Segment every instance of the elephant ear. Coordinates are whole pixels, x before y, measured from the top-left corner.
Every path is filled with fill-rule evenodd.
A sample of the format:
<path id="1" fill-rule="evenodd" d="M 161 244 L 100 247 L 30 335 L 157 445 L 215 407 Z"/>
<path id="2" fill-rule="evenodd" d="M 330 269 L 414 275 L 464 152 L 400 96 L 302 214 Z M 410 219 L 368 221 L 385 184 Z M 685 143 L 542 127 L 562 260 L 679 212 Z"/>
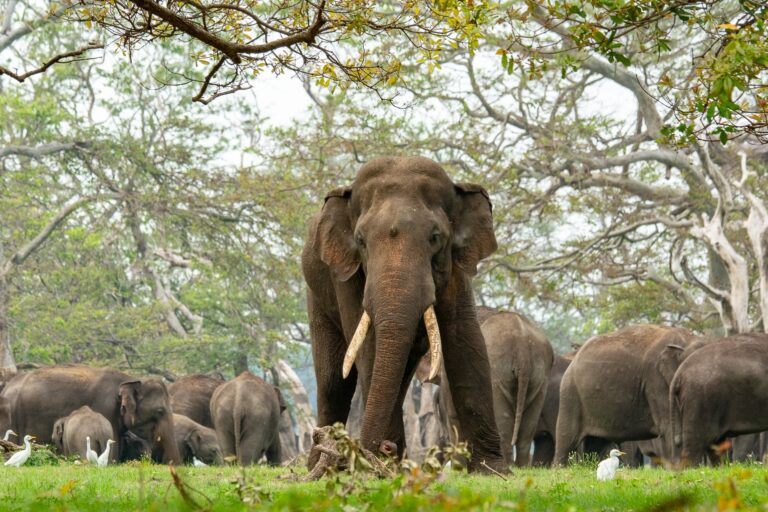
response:
<path id="1" fill-rule="evenodd" d="M 63 450 L 64 423 L 64 418 L 58 420 L 54 423 L 52 435 L 52 442 L 59 450 Z"/>
<path id="2" fill-rule="evenodd" d="M 281 391 L 277 386 L 273 386 L 273 388 L 276 393 L 278 399 L 280 411 L 280 415 L 281 414 L 287 409 L 287 405 L 284 399 L 283 395 Z"/>
<path id="3" fill-rule="evenodd" d="M 477 264 L 496 250 L 497 244 L 493 229 L 492 206 L 488 194 L 484 188 L 476 184 L 464 183 L 457 183 L 455 187 L 459 203 L 458 211 L 453 220 L 454 224 L 453 243 L 453 259 L 460 268 L 471 275 L 475 275 L 477 271 Z"/>
<path id="4" fill-rule="evenodd" d="M 130 381 L 122 383 L 119 387 L 120 409 L 120 413 L 122 421 L 126 428 L 129 429 L 135 425 L 136 421 L 136 416 L 138 393 L 141 386 L 141 381 Z"/>
<path id="5" fill-rule="evenodd" d="M 199 450 L 202 445 L 202 436 L 201 432 L 197 429 L 192 429 L 186 436 L 184 440 L 188 447 L 189 447 L 193 454 L 197 455 Z"/>
<path id="6" fill-rule="evenodd" d="M 318 223 L 315 239 L 319 246 L 321 260 L 333 270 L 335 277 L 341 281 L 346 281 L 356 272 L 360 264 L 360 259 L 354 239 L 353 229 L 349 211 L 349 203 L 352 191 L 350 187 L 342 187 L 333 190 L 326 195 L 324 205 Z"/>
<path id="7" fill-rule="evenodd" d="M 677 369 L 682 361 L 686 348 L 687 347 L 677 344 L 669 343 L 663 349 L 656 364 L 656 368 L 663 377 L 667 384 L 671 383 Z"/>

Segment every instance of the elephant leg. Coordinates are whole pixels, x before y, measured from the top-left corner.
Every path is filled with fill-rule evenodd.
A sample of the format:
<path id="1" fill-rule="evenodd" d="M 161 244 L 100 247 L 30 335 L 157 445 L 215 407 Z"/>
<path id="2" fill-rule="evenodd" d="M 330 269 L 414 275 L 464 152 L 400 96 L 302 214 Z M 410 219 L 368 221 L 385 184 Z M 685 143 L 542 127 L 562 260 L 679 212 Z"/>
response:
<path id="1" fill-rule="evenodd" d="M 223 457 L 237 456 L 236 445 L 233 432 L 234 431 L 230 424 L 230 426 L 222 428 L 216 428 L 216 435 Z"/>
<path id="2" fill-rule="evenodd" d="M 346 380 L 342 375 L 342 369 L 343 361 L 346 350 L 346 341 L 342 332 L 328 317 L 317 311 L 313 311 L 310 302 L 310 329 L 312 341 L 313 358 L 317 384 L 318 427 L 331 425 L 337 422 L 345 423 L 348 416 L 357 381 L 357 371 L 354 365 Z"/>
<path id="3" fill-rule="evenodd" d="M 276 436 L 274 441 L 267 450 L 266 453 L 267 460 L 270 465 L 279 465 L 281 462 L 281 446 L 279 436 Z"/>
<path id="4" fill-rule="evenodd" d="M 570 452 L 576 449 L 583 436 L 581 429 L 582 416 L 579 398 L 575 390 L 564 380 L 561 385 L 560 407 L 557 419 L 556 430 L 555 453 L 553 465 L 565 465 L 568 461 L 568 456 Z"/>
<path id="5" fill-rule="evenodd" d="M 510 465 L 513 463 L 513 453 L 512 438 L 514 427 L 515 415 L 516 378 L 512 375 L 511 380 L 515 382 L 515 386 L 511 389 L 504 389 L 505 383 L 498 381 L 493 381 L 493 399 L 495 418 L 500 438 L 500 445 L 501 451 L 505 464 Z"/>
<path id="6" fill-rule="evenodd" d="M 544 405 L 546 388 L 544 390 L 540 390 L 531 402 L 526 407 L 519 427 L 517 443 L 516 444 L 517 453 L 516 466 L 521 467 L 531 465 L 531 455 L 530 450 L 541 413 Z"/>

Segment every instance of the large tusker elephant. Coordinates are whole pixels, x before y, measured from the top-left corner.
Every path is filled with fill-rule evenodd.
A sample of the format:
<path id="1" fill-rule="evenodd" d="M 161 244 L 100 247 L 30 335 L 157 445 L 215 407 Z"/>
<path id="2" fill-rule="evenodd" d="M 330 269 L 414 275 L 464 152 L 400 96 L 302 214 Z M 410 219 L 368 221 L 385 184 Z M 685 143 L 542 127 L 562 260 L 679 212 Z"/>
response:
<path id="1" fill-rule="evenodd" d="M 216 433 L 212 428 L 206 427 L 183 415 L 174 413 L 173 415 L 175 440 L 183 461 L 187 463 L 193 462 L 193 457 L 196 457 L 203 462 L 207 464 L 223 464 L 223 457 L 219 445 Z"/>
<path id="2" fill-rule="evenodd" d="M 280 399 L 275 388 L 260 378 L 247 371 L 217 388 L 211 399 L 210 405 L 211 415 L 222 452 L 226 457 L 235 455 L 242 466 L 256 463 L 265 455 L 269 464 L 280 464 L 281 454 L 279 434 L 279 425 L 281 410 Z"/>
<path id="3" fill-rule="evenodd" d="M 728 437 L 760 432 L 768 429 L 768 335 L 742 335 L 728 337 L 708 345 L 695 352 L 680 365 L 671 384 L 669 392 L 669 408 L 672 419 L 675 454 L 685 463 L 698 464 L 704 461 L 705 457 L 715 464 L 720 461 L 720 454 L 712 450 L 712 446 L 716 446 Z"/>
<path id="4" fill-rule="evenodd" d="M 368 162 L 359 171 L 351 187 L 338 188 L 327 194 L 323 210 L 312 220 L 302 258 L 302 269 L 308 285 L 308 311 L 318 395 L 318 426 L 346 421 L 358 378 L 365 404 L 361 430 L 362 446 L 375 452 L 390 453 L 394 442 L 400 455 L 406 447 L 402 411 L 403 401 L 418 361 L 429 349 L 432 359 L 431 377 L 437 374 L 442 360 L 449 379 L 462 430 L 472 449 L 471 470 L 483 468 L 482 462 L 491 467 L 504 468 L 494 416 L 488 359 L 476 314 L 470 278 L 475 274 L 478 262 L 496 250 L 490 201 L 484 189 L 476 184 L 454 184 L 440 166 L 429 159 L 414 157 L 381 157 Z"/>
<path id="5" fill-rule="evenodd" d="M 137 378 L 111 368 L 95 368 L 82 365 L 58 365 L 39 369 L 16 375 L 4 388 L 2 396 L 8 399 L 11 407 L 12 427 L 21 437 L 28 434 L 36 436 L 40 442 L 50 443 L 54 423 L 60 418 L 85 405 L 104 416 L 109 422 L 120 440 L 118 447 L 118 460 L 124 460 L 122 441 L 128 432 L 148 443 L 152 450 L 154 460 L 166 463 L 181 463 L 175 441 L 170 402 L 165 385 L 159 378 Z"/>
<path id="6" fill-rule="evenodd" d="M 707 342 L 684 329 L 655 325 L 636 325 L 592 338 L 584 344 L 563 376 L 560 391 L 560 406 L 557 422 L 555 464 L 565 464 L 570 451 L 583 441 L 588 450 L 597 451 L 607 443 L 651 439 L 660 435 L 665 439 L 669 432 L 669 385 L 677 368 L 683 360 Z"/>
<path id="7" fill-rule="evenodd" d="M 91 449 L 100 455 L 106 448 L 108 439 L 117 440 L 112 426 L 105 416 L 94 411 L 89 406 L 82 406 L 66 416 L 58 419 L 54 424 L 51 436 L 53 444 L 66 456 L 79 455 L 82 460 L 86 460 L 87 437 L 90 437 L 90 443 Z M 117 460 L 117 449 L 113 447 L 110 451 L 109 461 L 113 462 Z"/>
<path id="8" fill-rule="evenodd" d="M 213 428 L 213 423 L 210 413 L 210 400 L 215 390 L 224 383 L 225 380 L 201 374 L 196 374 L 180 378 L 168 386 L 172 409 L 174 413 L 181 414 L 206 427 Z"/>
<path id="9" fill-rule="evenodd" d="M 536 466 L 550 466 L 554 458 L 557 419 L 560 405 L 560 385 L 564 374 L 572 360 L 562 356 L 556 355 L 550 372 L 545 401 L 541 413 L 534 437 L 534 451 L 532 464 Z"/>

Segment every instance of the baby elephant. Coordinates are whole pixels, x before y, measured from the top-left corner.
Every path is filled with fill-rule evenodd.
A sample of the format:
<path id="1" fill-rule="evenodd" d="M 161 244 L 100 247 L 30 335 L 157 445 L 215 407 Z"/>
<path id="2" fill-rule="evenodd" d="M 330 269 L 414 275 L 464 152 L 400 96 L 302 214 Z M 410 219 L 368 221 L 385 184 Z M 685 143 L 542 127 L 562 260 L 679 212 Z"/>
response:
<path id="1" fill-rule="evenodd" d="M 57 420 L 54 424 L 52 435 L 53 444 L 66 456 L 79 455 L 83 460 L 87 460 L 86 447 L 86 437 L 90 437 L 90 449 L 101 455 L 106 448 L 108 439 L 115 439 L 112 426 L 108 420 L 101 414 L 94 411 L 89 406 L 83 406 L 68 415 Z M 110 452 L 109 461 L 114 462 L 117 458 L 117 449 L 113 447 Z"/>
<path id="2" fill-rule="evenodd" d="M 207 464 L 223 464 L 223 459 L 215 431 L 196 422 L 186 416 L 179 414 L 173 414 L 174 430 L 175 437 L 182 460 L 186 463 L 193 463 L 193 456 Z"/>
<path id="3" fill-rule="evenodd" d="M 280 464 L 281 454 L 278 430 L 281 411 L 280 400 L 274 387 L 247 371 L 218 387 L 212 396 L 210 404 L 211 415 L 222 452 L 227 457 L 235 455 L 242 466 L 257 463 L 265 455 L 270 464 Z"/>

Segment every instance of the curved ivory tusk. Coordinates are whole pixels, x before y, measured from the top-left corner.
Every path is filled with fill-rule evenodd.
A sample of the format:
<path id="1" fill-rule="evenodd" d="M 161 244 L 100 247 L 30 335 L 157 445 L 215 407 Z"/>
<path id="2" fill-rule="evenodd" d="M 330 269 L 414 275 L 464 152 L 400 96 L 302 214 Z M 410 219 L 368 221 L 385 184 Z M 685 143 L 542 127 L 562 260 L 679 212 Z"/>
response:
<path id="1" fill-rule="evenodd" d="M 345 354 L 343 364 L 343 378 L 347 378 L 355 361 L 357 353 L 362 345 L 370 326 L 371 319 L 367 312 L 363 311 L 361 318 L 351 341 Z"/>
<path id="2" fill-rule="evenodd" d="M 430 359 L 430 368 L 428 380 L 434 379 L 437 375 L 440 369 L 442 362 L 442 346 L 440 333 L 433 305 L 430 305 L 424 313 L 424 320 L 428 336 Z"/>

